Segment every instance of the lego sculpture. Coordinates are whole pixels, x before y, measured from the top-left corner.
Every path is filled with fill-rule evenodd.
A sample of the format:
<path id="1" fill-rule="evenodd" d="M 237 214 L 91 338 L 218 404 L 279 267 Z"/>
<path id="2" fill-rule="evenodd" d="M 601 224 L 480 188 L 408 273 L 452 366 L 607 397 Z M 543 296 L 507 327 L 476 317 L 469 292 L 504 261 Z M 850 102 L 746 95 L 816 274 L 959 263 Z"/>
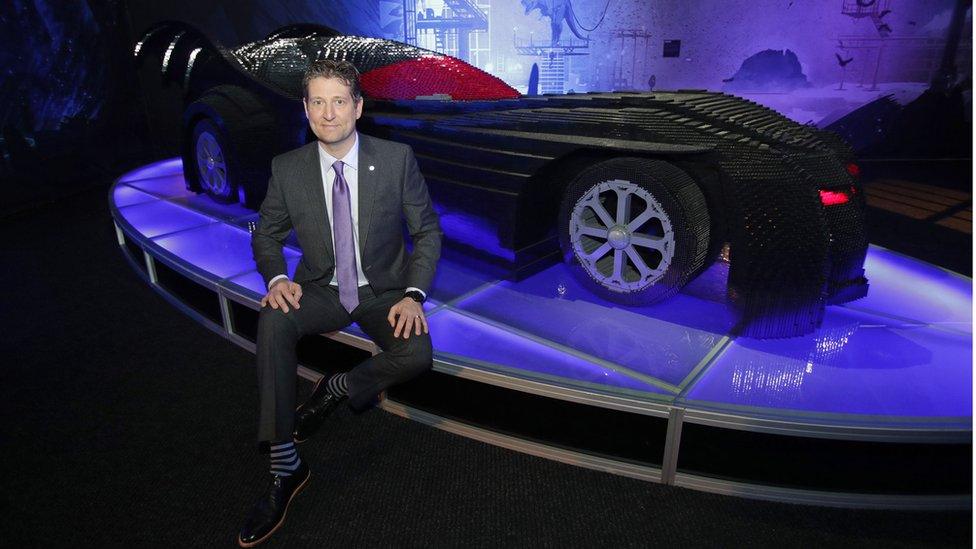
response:
<path id="1" fill-rule="evenodd" d="M 310 61 L 321 58 L 347 59 L 360 69 L 366 104 L 359 126 L 366 133 L 406 143 L 413 148 L 445 225 L 446 245 L 499 266 L 512 278 L 526 277 L 560 259 L 571 265 L 579 280 L 595 295 L 627 306 L 666 301 L 728 249 L 728 298 L 742 316 L 736 334 L 754 337 L 786 337 L 810 333 L 820 325 L 826 306 L 866 296 L 864 202 L 851 149 L 834 134 L 796 123 L 768 108 L 730 95 L 698 90 L 523 96 L 501 80 L 455 58 L 394 41 L 343 35 L 318 25 L 293 25 L 231 51 L 184 23 L 164 23 L 149 30 L 135 46 L 137 59 L 158 58 L 161 84 L 182 89 L 180 140 L 187 186 L 223 202 L 239 201 L 256 210 L 263 198 L 273 156 L 309 141 L 301 100 L 301 78 Z"/>

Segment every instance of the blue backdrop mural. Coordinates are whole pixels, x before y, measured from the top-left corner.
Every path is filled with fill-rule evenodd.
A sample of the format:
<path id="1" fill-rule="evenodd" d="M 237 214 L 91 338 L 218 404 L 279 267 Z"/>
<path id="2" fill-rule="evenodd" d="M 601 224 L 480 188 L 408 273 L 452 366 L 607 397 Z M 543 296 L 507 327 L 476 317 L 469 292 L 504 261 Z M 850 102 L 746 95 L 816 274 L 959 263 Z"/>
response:
<path id="1" fill-rule="evenodd" d="M 224 0 L 185 2 L 177 11 L 171 3 L 132 7 L 133 31 L 138 31 L 159 20 L 178 18 L 207 30 L 224 44 L 233 45 L 260 38 L 281 25 L 309 21 L 324 24 L 346 33 L 399 40 L 459 57 L 497 76 L 524 93 L 528 92 L 532 65 L 539 67 L 539 93 L 692 88 L 727 91 L 761 102 L 801 122 L 827 124 L 859 106 L 888 94 L 904 105 L 925 90 L 942 59 L 955 0 L 613 0 L 339 0 L 327 2 L 259 3 L 246 7 Z M 955 64 L 961 69 L 956 81 L 970 77 L 972 44 L 971 14 L 968 10 Z"/>
<path id="2" fill-rule="evenodd" d="M 482 0 L 474 3 L 487 15 L 488 28 L 468 33 L 467 60 L 493 73 L 525 93 L 532 64 L 540 66 L 541 92 L 701 88 L 726 91 L 762 102 L 799 121 L 818 123 L 829 117 L 834 118 L 884 94 L 893 94 L 897 101 L 908 102 L 924 90 L 940 64 L 955 0 L 849 0 L 821 1 L 759 0 L 718 0 L 691 2 L 680 0 Z M 432 26 L 423 28 L 418 14 L 417 44 L 455 54 L 463 49 L 454 45 L 448 32 Z M 972 46 L 971 18 L 967 12 L 964 34 L 958 49 L 959 80 L 969 76 Z M 417 11 L 452 19 L 451 1 L 416 0 Z"/>

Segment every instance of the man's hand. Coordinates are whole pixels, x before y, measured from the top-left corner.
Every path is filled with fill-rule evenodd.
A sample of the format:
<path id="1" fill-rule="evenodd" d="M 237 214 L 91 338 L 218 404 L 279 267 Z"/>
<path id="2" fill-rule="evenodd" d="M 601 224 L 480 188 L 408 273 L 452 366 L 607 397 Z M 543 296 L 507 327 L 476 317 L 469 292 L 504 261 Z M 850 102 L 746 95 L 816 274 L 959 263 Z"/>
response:
<path id="1" fill-rule="evenodd" d="M 408 339 L 411 332 L 415 332 L 415 335 L 421 335 L 421 330 L 425 333 L 429 333 L 426 319 L 421 304 L 409 297 L 405 297 L 392 306 L 388 315 L 388 320 L 390 324 L 394 329 L 394 337 L 400 337 L 401 331 L 404 339 Z"/>
<path id="2" fill-rule="evenodd" d="M 269 305 L 276 310 L 280 307 L 283 313 L 289 313 L 289 304 L 296 309 L 300 308 L 299 301 L 302 296 L 302 290 L 300 285 L 288 279 L 282 278 L 274 283 L 274 284 L 268 292 L 261 300 L 261 307 Z"/>

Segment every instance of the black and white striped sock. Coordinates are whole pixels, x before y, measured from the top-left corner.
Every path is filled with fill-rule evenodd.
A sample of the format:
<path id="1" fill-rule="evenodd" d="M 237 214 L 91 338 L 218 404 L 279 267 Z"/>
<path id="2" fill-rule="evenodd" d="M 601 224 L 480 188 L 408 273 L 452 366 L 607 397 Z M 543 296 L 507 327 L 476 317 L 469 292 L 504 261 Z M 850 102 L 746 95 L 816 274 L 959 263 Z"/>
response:
<path id="1" fill-rule="evenodd" d="M 341 373 L 333 376 L 327 381 L 327 389 L 333 396 L 348 396 L 348 391 L 346 383 L 346 373 Z"/>
<path id="2" fill-rule="evenodd" d="M 291 476 L 302 463 L 298 455 L 293 441 L 286 442 L 272 442 L 270 446 L 270 457 L 271 463 L 270 470 L 272 474 L 283 476 Z"/>

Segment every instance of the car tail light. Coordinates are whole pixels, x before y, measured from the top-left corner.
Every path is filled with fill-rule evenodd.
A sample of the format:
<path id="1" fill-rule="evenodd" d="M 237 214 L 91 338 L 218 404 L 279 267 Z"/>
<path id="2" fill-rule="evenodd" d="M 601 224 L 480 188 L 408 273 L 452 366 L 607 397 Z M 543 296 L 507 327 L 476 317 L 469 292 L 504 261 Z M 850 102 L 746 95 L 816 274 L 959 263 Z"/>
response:
<path id="1" fill-rule="evenodd" d="M 819 190 L 821 202 L 825 206 L 831 206 L 843 204 L 849 202 L 849 196 L 843 191 L 836 191 L 824 189 Z"/>
<path id="2" fill-rule="evenodd" d="M 855 163 L 851 162 L 846 165 L 846 169 L 849 174 L 855 178 L 859 178 L 861 174 L 860 167 Z"/>

